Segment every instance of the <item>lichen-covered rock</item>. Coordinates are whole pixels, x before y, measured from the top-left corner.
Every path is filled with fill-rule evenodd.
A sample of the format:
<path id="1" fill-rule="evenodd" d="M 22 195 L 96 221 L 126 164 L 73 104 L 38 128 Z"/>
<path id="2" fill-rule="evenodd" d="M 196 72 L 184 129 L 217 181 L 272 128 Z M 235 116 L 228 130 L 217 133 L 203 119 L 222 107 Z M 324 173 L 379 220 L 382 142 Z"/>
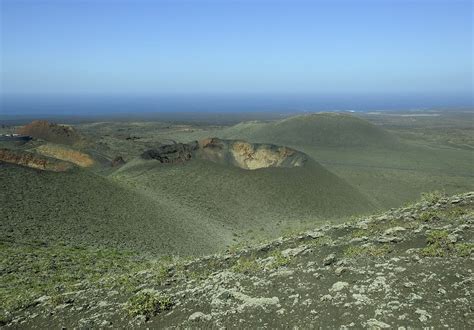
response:
<path id="1" fill-rule="evenodd" d="M 212 316 L 207 314 L 205 314 L 201 312 L 195 312 L 189 316 L 188 320 L 192 322 L 199 321 L 207 321 L 211 320 Z"/>

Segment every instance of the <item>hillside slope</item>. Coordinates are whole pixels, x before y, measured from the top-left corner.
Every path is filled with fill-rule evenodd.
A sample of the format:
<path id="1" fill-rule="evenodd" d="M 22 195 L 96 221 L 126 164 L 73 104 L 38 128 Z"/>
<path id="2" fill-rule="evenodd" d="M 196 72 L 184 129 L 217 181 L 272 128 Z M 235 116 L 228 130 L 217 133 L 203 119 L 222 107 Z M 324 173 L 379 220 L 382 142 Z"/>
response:
<path id="1" fill-rule="evenodd" d="M 273 237 L 290 228 L 300 228 L 305 225 L 312 225 L 316 222 L 366 212 L 374 207 L 358 191 L 314 161 L 308 160 L 304 166 L 291 168 L 269 168 L 253 170 L 242 169 L 236 166 L 220 164 L 211 161 L 195 159 L 179 165 L 161 164 L 157 161 L 137 159 L 126 164 L 112 175 L 114 180 L 153 200 L 157 203 L 164 203 L 180 210 L 187 223 L 216 223 L 218 227 L 233 232 L 238 238 L 246 240 L 261 237 Z"/>
<path id="2" fill-rule="evenodd" d="M 282 120 L 271 122 L 244 122 L 223 130 L 220 136 L 224 138 L 243 139 L 253 142 L 262 142 L 293 146 L 341 147 L 359 147 L 376 146 L 393 147 L 397 145 L 397 139 L 386 131 L 363 119 L 348 114 L 332 113 L 317 113 L 319 114 L 302 115 L 290 117 Z"/>
<path id="3" fill-rule="evenodd" d="M 6 285 L 1 288 L 6 303 L 1 321 L 9 327 L 66 327 L 163 328 L 169 327 L 230 328 L 287 328 L 298 327 L 413 328 L 430 327 L 473 328 L 474 317 L 470 302 L 472 295 L 474 196 L 473 192 L 447 198 L 431 194 L 420 202 L 403 208 L 337 225 L 328 225 L 259 245 L 193 260 L 157 260 L 141 259 L 119 252 L 61 249 L 39 246 L 33 251 L 7 242 L 0 251 L 5 253 L 0 260 L 3 271 L 0 278 Z M 38 269 L 47 281 L 32 283 L 21 278 Z M 26 291 L 37 293 L 15 308 L 11 308 Z M 71 275 L 58 277 L 57 270 L 70 271 Z"/>
<path id="4" fill-rule="evenodd" d="M 116 248 L 137 251 L 145 251 L 151 254 L 200 254 L 213 252 L 231 242 L 231 234 L 211 223 L 209 227 L 204 224 L 186 221 L 179 213 L 179 208 L 156 202 L 141 194 L 136 193 L 92 172 L 78 168 L 64 173 L 57 173 L 42 171 L 6 164 L 0 162 L 0 213 L 2 217 L 0 224 L 0 241 L 26 242 L 39 242 L 46 245 L 62 243 L 69 245 L 105 248 Z"/>
<path id="5" fill-rule="evenodd" d="M 50 142 L 54 143 L 70 145 L 84 143 L 85 139 L 74 127 L 65 125 L 61 125 L 42 120 L 36 120 L 24 126 L 20 127 L 17 131 L 18 133 L 40 139 Z"/>
<path id="6" fill-rule="evenodd" d="M 323 113 L 291 117 L 282 120 L 269 122 L 251 122 L 243 123 L 224 129 L 215 135 L 225 138 L 240 138 L 255 142 L 274 141 L 306 153 L 330 171 L 346 181 L 382 209 L 397 207 L 417 197 L 422 192 L 434 190 L 443 190 L 451 194 L 471 190 L 474 186 L 472 171 L 473 155 L 470 151 L 410 142 L 403 139 L 399 140 L 394 134 L 364 119 L 352 115 L 332 113 L 328 114 Z"/>
<path id="7" fill-rule="evenodd" d="M 303 168 L 273 168 L 251 171 L 201 160 L 177 165 L 161 164 L 154 160 L 147 161 L 139 159 L 124 165 L 110 177 L 104 177 L 85 169 L 77 168 L 64 173 L 48 173 L 26 168 L 0 163 L 0 182 L 1 212 L 5 219 L 2 223 L 1 238 L 8 240 L 21 238 L 23 242 L 40 240 L 47 244 L 63 242 L 76 245 L 116 248 L 147 252 L 160 255 L 171 254 L 196 255 L 215 252 L 238 242 L 274 237 L 289 229 L 300 228 L 324 220 L 368 211 L 373 207 L 358 191 L 314 162 L 308 162 Z"/>

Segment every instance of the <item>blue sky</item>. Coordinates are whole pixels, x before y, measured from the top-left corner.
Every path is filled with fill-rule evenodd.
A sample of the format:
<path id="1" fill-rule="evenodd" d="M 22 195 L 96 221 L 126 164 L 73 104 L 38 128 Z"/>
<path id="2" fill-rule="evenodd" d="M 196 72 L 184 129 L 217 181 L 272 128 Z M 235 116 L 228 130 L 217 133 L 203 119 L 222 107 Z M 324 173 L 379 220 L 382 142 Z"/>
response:
<path id="1" fill-rule="evenodd" d="M 472 1 L 442 0 L 315 1 L 283 0 L 202 1 L 100 0 L 1 0 L 1 88 L 3 94 L 92 94 L 231 93 L 348 94 L 400 94 L 453 95 L 469 99 L 472 95 Z"/>

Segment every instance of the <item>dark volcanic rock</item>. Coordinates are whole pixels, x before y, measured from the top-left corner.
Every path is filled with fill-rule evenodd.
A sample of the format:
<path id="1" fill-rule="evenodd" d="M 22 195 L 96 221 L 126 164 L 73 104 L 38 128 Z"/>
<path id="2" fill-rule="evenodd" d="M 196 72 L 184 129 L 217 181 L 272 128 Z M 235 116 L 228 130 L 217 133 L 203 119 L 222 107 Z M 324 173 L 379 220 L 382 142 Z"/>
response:
<path id="1" fill-rule="evenodd" d="M 120 156 L 115 157 L 112 161 L 111 164 L 112 167 L 116 167 L 124 165 L 126 163 L 124 159 Z"/>
<path id="2" fill-rule="evenodd" d="M 152 149 L 144 152 L 141 156 L 144 159 L 153 159 L 157 160 L 161 163 L 172 163 L 170 164 L 180 163 L 184 162 L 192 158 L 192 154 L 198 147 L 198 143 L 195 141 L 187 144 L 179 143 L 161 146 L 155 149 Z"/>
<path id="3" fill-rule="evenodd" d="M 216 138 L 209 138 L 199 141 L 194 141 L 187 144 L 177 143 L 167 145 L 163 145 L 156 149 L 152 149 L 145 152 L 141 155 L 143 159 L 154 159 L 158 160 L 162 163 L 180 163 L 189 160 L 193 158 L 206 160 L 221 164 L 234 166 L 249 170 L 272 167 L 285 167 L 287 168 L 303 166 L 308 157 L 303 153 L 287 147 L 269 144 L 251 143 L 239 140 L 227 140 Z"/>

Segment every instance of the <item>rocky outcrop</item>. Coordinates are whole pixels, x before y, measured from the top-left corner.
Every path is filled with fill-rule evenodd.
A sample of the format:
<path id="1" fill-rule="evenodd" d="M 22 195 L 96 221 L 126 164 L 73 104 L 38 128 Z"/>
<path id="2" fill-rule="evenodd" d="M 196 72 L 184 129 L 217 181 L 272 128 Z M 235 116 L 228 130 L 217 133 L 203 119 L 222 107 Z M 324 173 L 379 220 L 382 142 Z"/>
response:
<path id="1" fill-rule="evenodd" d="M 23 166 L 41 170 L 57 172 L 64 172 L 68 170 L 73 168 L 73 165 L 69 163 L 52 159 L 38 155 L 33 153 L 22 151 L 16 151 L 8 149 L 0 149 L 0 162 L 3 162 Z"/>
<path id="2" fill-rule="evenodd" d="M 46 144 L 38 147 L 36 151 L 43 155 L 54 158 L 73 163 L 81 167 L 89 167 L 94 165 L 95 163 L 94 159 L 89 155 L 83 152 L 66 147 L 57 145 L 50 144 Z"/>
<path id="3" fill-rule="evenodd" d="M 72 145 L 81 142 L 83 138 L 72 126 L 61 125 L 42 120 L 38 120 L 32 122 L 29 124 L 22 127 L 17 130 L 17 133 L 41 139 L 46 141 L 55 143 Z"/>
<path id="4" fill-rule="evenodd" d="M 303 153 L 287 147 L 268 144 L 251 143 L 239 140 L 226 140 L 215 138 L 210 138 L 199 142 L 199 152 L 198 154 L 201 158 L 220 163 L 228 163 L 241 168 L 251 170 L 273 167 L 285 167 L 287 168 L 303 166 L 308 157 Z"/>
<path id="5" fill-rule="evenodd" d="M 168 163 L 173 164 L 185 162 L 194 158 L 207 160 L 218 163 L 228 165 L 232 165 L 243 169 L 252 170 L 273 167 L 284 167 L 289 168 L 303 166 L 308 157 L 303 153 L 287 147 L 268 144 L 259 144 L 236 140 L 225 140 L 217 138 L 210 138 L 199 141 L 194 141 L 188 144 L 178 143 L 160 146 L 159 148 L 146 151 L 142 155 L 142 159 L 155 159 L 162 163 Z"/>
<path id="6" fill-rule="evenodd" d="M 181 163 L 190 160 L 193 156 L 193 152 L 197 150 L 198 146 L 197 142 L 193 142 L 188 144 L 178 143 L 167 145 L 163 145 L 155 149 L 147 150 L 140 156 L 144 159 L 153 159 L 157 160 L 161 163 L 168 163 L 172 164 Z"/>

